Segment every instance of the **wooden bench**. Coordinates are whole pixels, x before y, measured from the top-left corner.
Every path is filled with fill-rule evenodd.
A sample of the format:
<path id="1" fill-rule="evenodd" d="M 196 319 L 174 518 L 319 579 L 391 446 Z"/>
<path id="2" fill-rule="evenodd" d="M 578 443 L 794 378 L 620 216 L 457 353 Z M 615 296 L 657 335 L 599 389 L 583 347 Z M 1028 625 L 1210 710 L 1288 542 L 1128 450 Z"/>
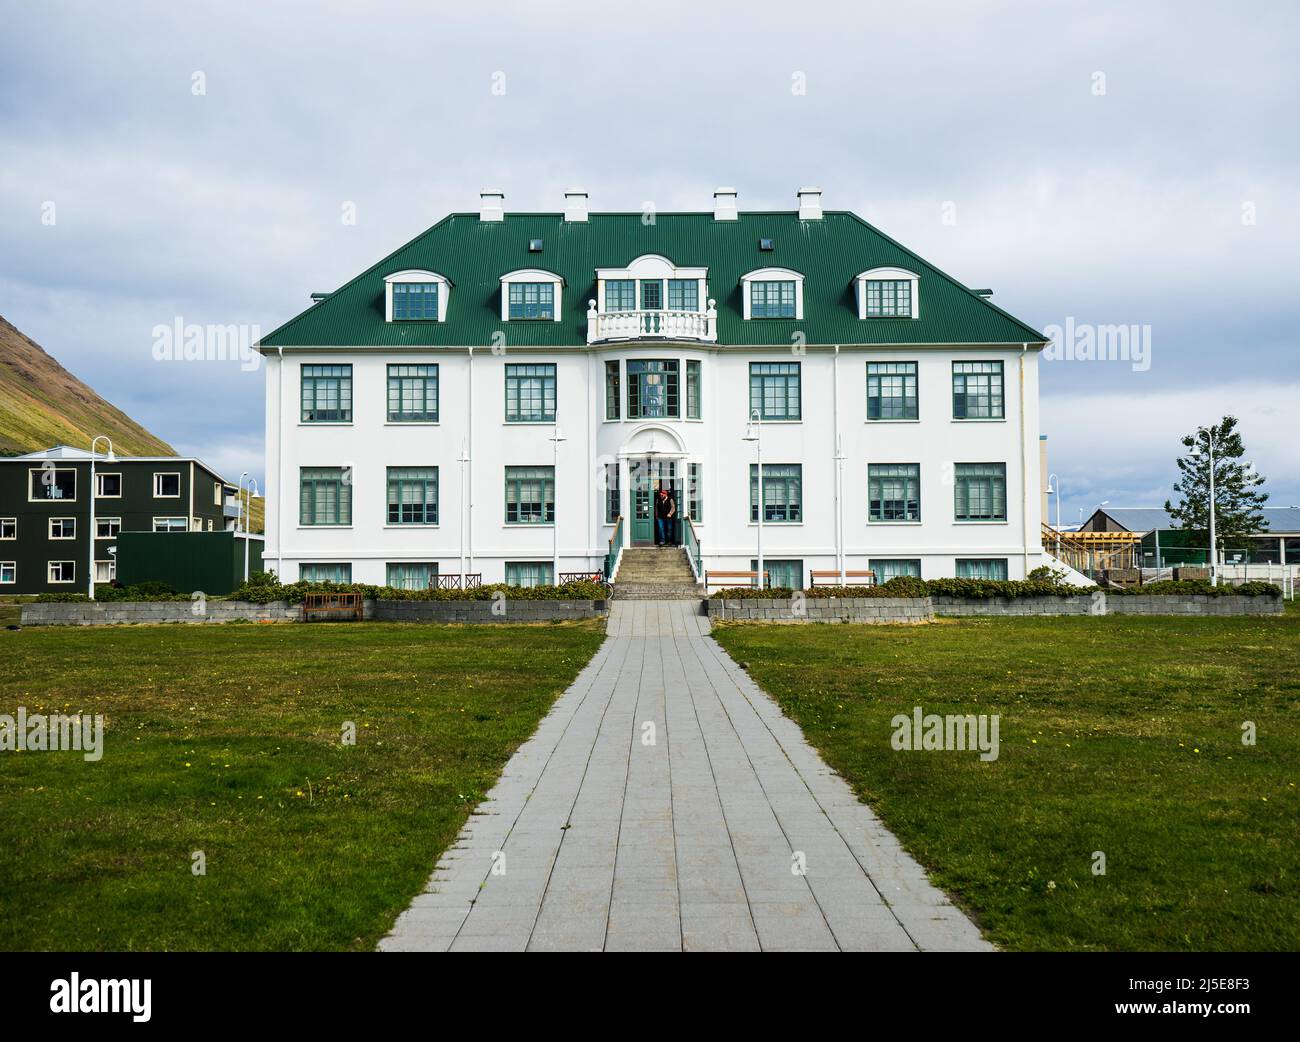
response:
<path id="1" fill-rule="evenodd" d="M 841 573 L 844 577 L 844 585 L 862 585 L 867 586 L 874 585 L 876 576 L 873 570 L 846 570 L 842 573 L 837 570 L 812 570 L 810 574 L 810 581 L 812 586 L 818 586 L 818 579 L 829 580 L 821 585 L 841 585 L 840 579 Z M 862 579 L 867 581 L 859 583 L 850 583 L 849 579 Z"/>
<path id="2" fill-rule="evenodd" d="M 333 592 L 329 593 L 305 593 L 302 609 L 303 622 L 322 620 L 359 621 L 363 618 L 363 598 L 360 592 Z"/>
<path id="3" fill-rule="evenodd" d="M 756 583 L 758 575 L 757 571 L 705 571 L 705 582 L 706 590 L 712 586 L 724 586 L 731 587 L 744 585 L 753 587 Z M 770 573 L 765 570 L 764 575 L 765 580 L 770 579 Z"/>

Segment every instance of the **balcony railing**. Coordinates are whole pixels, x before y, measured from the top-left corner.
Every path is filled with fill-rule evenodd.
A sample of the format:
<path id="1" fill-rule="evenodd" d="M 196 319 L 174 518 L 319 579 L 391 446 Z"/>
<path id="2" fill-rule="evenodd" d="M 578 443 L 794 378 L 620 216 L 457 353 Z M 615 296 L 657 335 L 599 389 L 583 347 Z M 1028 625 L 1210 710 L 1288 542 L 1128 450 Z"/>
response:
<path id="1" fill-rule="evenodd" d="M 716 325 L 717 314 L 714 300 L 709 299 L 707 311 L 663 310 L 631 310 L 598 312 L 594 301 L 589 301 L 587 343 L 612 340 L 638 340 L 645 339 L 690 340 L 705 342 L 717 342 Z"/>

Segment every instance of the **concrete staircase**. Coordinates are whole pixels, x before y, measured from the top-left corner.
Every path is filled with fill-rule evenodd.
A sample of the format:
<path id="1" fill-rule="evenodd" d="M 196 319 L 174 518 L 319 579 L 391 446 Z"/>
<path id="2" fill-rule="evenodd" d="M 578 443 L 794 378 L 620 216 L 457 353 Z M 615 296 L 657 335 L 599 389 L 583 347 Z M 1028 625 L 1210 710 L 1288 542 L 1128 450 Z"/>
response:
<path id="1" fill-rule="evenodd" d="M 696 581 L 685 551 L 678 547 L 628 547 L 623 550 L 621 562 L 614 578 L 614 598 L 622 600 L 699 600 L 705 596 L 704 587 Z"/>

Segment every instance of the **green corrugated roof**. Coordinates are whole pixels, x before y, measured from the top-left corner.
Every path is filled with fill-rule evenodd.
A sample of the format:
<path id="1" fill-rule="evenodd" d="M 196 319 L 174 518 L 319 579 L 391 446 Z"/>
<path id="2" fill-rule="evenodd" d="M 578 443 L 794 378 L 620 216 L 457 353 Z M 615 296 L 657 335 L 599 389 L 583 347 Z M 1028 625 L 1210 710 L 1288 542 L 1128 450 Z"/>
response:
<path id="1" fill-rule="evenodd" d="M 719 345 L 788 344 L 794 331 L 803 331 L 809 344 L 934 344 L 1043 342 L 1045 338 L 851 213 L 829 210 L 821 220 L 800 220 L 796 212 L 745 212 L 736 221 L 716 221 L 710 212 L 657 214 L 654 225 L 643 224 L 641 213 L 591 213 L 588 222 L 566 222 L 561 214 L 511 213 L 501 222 L 482 222 L 476 213 L 453 213 L 263 339 L 262 346 L 489 346 L 496 331 L 503 331 L 509 346 L 568 346 L 585 344 L 587 302 L 596 296 L 595 269 L 625 266 L 643 254 L 662 254 L 680 267 L 707 267 L 709 292 L 717 299 Z M 384 276 L 408 268 L 430 269 L 452 280 L 446 322 L 384 322 Z M 520 268 L 543 268 L 564 277 L 563 310 L 560 322 L 501 322 L 499 277 Z M 858 320 L 852 279 L 861 272 L 877 266 L 898 266 L 918 273 L 920 318 Z M 769 266 L 787 267 L 804 274 L 804 319 L 744 321 L 739 278 L 747 272 Z M 775 239 L 774 251 L 759 252 L 759 237 Z M 531 238 L 544 239 L 543 253 L 528 252 Z"/>

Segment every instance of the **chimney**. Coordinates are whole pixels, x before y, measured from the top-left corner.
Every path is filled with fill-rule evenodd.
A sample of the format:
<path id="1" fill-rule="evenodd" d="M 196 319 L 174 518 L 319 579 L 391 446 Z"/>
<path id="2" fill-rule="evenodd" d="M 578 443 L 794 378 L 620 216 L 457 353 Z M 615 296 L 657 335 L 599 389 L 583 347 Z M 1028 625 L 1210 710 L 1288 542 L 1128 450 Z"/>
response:
<path id="1" fill-rule="evenodd" d="M 504 220 L 504 193 L 495 189 L 486 189 L 480 192 L 480 221 L 485 222 L 499 222 Z"/>
<path id="2" fill-rule="evenodd" d="M 588 194 L 582 188 L 570 188 L 565 193 L 565 222 L 588 222 Z"/>
<path id="3" fill-rule="evenodd" d="M 799 202 L 798 215 L 801 220 L 820 220 L 823 216 L 821 201 L 821 188 L 804 186 L 800 188 L 797 193 Z"/>
<path id="4" fill-rule="evenodd" d="M 715 221 L 734 221 L 738 219 L 737 202 L 737 193 L 735 187 L 718 187 L 714 193 L 714 213 Z"/>

